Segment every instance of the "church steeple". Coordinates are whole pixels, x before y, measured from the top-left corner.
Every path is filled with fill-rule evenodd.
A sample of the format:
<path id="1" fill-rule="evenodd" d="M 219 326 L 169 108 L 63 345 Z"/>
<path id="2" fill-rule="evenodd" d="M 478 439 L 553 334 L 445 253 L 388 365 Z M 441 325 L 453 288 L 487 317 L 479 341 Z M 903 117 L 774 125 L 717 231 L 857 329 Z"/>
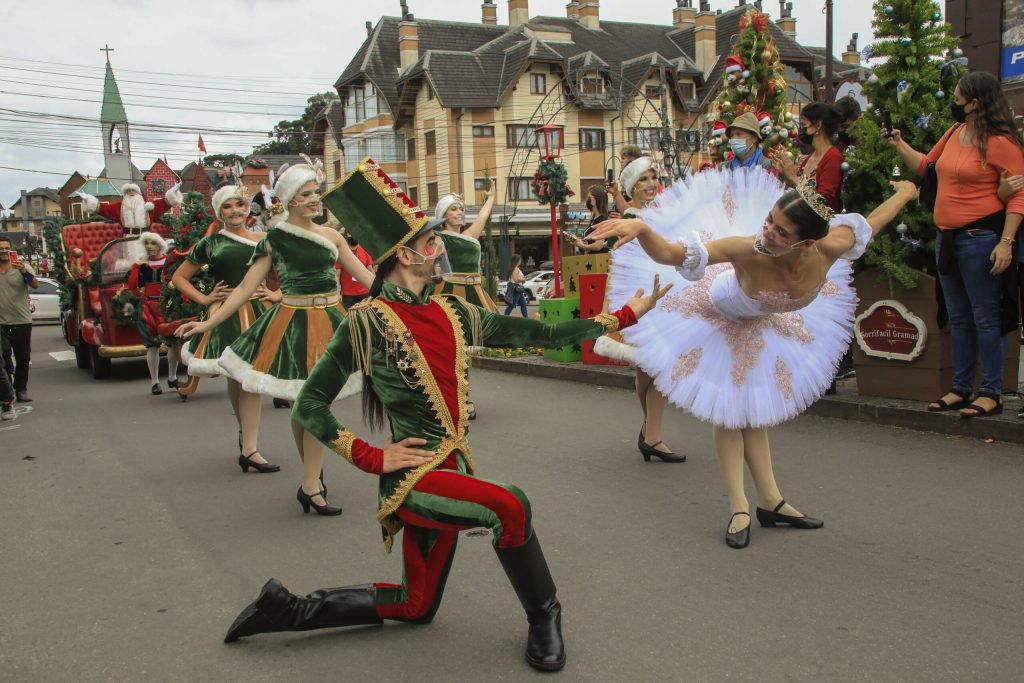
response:
<path id="1" fill-rule="evenodd" d="M 124 183 L 133 182 L 128 120 L 109 59 L 110 48 L 104 48 L 107 57 L 101 114 L 105 167 L 104 176 L 119 187 Z"/>

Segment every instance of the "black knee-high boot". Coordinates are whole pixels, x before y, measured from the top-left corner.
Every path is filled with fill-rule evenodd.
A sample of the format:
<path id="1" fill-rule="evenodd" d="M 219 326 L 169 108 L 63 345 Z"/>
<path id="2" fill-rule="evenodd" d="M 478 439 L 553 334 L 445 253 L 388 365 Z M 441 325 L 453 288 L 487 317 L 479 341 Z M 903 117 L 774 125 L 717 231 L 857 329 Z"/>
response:
<path id="1" fill-rule="evenodd" d="M 566 657 L 561 632 L 561 607 L 556 596 L 556 588 L 535 533 L 531 533 L 528 541 L 520 546 L 512 548 L 496 548 L 496 554 L 527 614 L 529 625 L 526 660 L 534 668 L 545 671 L 555 671 L 565 667 Z"/>
<path id="2" fill-rule="evenodd" d="M 242 637 L 263 633 L 287 631 L 300 631 L 334 627 L 364 625 L 380 625 L 382 621 L 375 608 L 371 585 L 366 585 L 318 590 L 304 597 L 293 595 L 277 579 L 271 579 L 263 587 L 257 599 L 243 610 L 233 623 L 225 637 L 225 642 L 233 642 Z"/>

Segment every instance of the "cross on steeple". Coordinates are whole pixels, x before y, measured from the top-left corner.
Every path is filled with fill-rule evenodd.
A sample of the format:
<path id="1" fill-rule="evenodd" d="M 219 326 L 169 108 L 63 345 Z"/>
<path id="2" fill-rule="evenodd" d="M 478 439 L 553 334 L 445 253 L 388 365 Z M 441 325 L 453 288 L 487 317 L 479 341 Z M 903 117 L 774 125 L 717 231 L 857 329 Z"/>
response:
<path id="1" fill-rule="evenodd" d="M 114 48 L 109 48 L 109 44 L 105 44 L 105 47 L 100 49 L 100 51 L 102 51 L 106 53 L 106 57 L 108 65 L 110 63 L 110 59 L 109 54 L 110 52 L 114 51 Z"/>

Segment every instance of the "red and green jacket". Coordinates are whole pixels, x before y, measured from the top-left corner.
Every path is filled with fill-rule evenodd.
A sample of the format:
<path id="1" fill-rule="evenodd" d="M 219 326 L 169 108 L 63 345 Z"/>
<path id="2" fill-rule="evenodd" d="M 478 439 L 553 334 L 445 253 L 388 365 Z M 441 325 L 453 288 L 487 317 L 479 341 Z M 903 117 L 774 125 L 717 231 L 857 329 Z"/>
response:
<path id="1" fill-rule="evenodd" d="M 291 415 L 299 424 L 356 467 L 379 476 L 378 519 L 384 529 L 386 548 L 390 551 L 393 536 L 403 525 L 393 514 L 425 473 L 453 460 L 458 470 L 471 474 L 474 470 L 468 440 L 469 346 L 518 347 L 557 347 L 590 339 L 635 324 L 636 318 L 630 307 L 592 318 L 547 325 L 536 320 L 494 314 L 453 296 L 433 296 L 431 287 L 419 295 L 386 281 L 380 296 L 352 307 L 299 393 Z M 426 439 L 427 445 L 419 447 L 436 453 L 434 460 L 424 466 L 383 473 L 383 451 L 352 434 L 332 413 L 330 407 L 352 372 L 363 372 L 387 411 L 393 442 L 411 437 Z"/>

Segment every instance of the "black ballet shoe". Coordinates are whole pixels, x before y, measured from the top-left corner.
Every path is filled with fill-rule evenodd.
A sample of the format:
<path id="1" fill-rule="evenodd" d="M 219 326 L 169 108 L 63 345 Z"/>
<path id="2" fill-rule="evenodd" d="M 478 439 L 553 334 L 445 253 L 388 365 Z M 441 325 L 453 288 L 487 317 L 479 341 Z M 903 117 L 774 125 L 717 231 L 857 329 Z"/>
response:
<path id="1" fill-rule="evenodd" d="M 154 395 L 160 395 L 163 393 L 159 383 L 156 383 L 152 385 L 151 390 L 151 394 Z"/>
<path id="2" fill-rule="evenodd" d="M 663 462 L 674 463 L 679 463 L 686 462 L 686 456 L 677 454 L 670 452 L 664 452 L 657 450 L 656 446 L 663 443 L 663 441 L 659 441 L 652 445 L 648 445 L 642 440 L 639 446 L 645 462 L 650 462 L 652 457 L 659 457 Z"/>
<path id="3" fill-rule="evenodd" d="M 282 408 L 290 408 L 291 404 L 286 400 L 278 398 L 273 398 L 273 406 L 275 409 Z"/>
<path id="4" fill-rule="evenodd" d="M 737 512 L 732 515 L 727 526 L 726 541 L 727 546 L 734 549 L 742 549 L 747 547 L 750 542 L 750 523 L 740 531 L 735 532 L 731 532 L 732 524 L 733 519 L 738 515 L 746 515 L 749 519 L 749 513 L 745 512 Z"/>
<path id="5" fill-rule="evenodd" d="M 310 495 L 304 492 L 301 485 L 297 493 L 297 499 L 303 509 L 304 514 L 308 514 L 311 508 L 315 510 L 318 515 L 325 516 L 336 516 L 342 514 L 342 507 L 328 503 L 326 497 L 323 493 L 313 494 L 322 496 L 326 504 L 321 506 L 316 503 Z"/>
<path id="6" fill-rule="evenodd" d="M 168 387 L 172 389 L 178 389 L 179 385 L 178 379 L 176 378 L 168 378 L 167 383 Z"/>
<path id="7" fill-rule="evenodd" d="M 280 466 L 269 462 L 261 463 L 255 462 L 251 460 L 252 456 L 260 452 L 258 450 L 246 455 L 239 454 L 238 463 L 244 474 L 247 473 L 251 467 L 260 473 L 271 473 L 280 471 Z"/>
<path id="8" fill-rule="evenodd" d="M 787 502 L 783 500 L 771 511 L 758 507 L 756 511 L 756 515 L 759 523 L 762 527 L 769 528 L 775 527 L 778 524 L 786 524 L 794 528 L 807 529 L 821 529 L 825 523 L 821 520 L 804 515 L 799 517 L 782 514 L 778 512 Z"/>

